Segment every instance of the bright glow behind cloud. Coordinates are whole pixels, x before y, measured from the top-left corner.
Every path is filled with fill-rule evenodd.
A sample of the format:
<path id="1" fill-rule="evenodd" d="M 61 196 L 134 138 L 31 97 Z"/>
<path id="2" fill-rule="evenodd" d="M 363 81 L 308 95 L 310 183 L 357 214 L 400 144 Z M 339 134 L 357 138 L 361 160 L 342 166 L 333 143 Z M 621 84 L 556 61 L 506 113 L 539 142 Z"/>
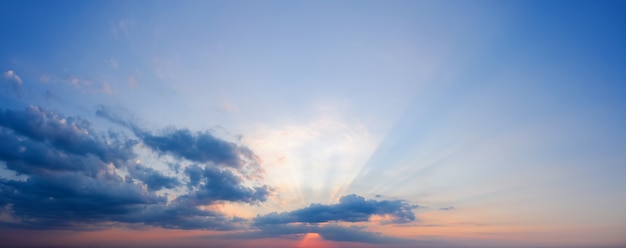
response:
<path id="1" fill-rule="evenodd" d="M 279 210 L 286 210 L 307 204 L 312 201 L 325 203 L 335 201 L 344 194 L 348 185 L 356 175 L 353 171 L 358 171 L 376 147 L 376 142 L 364 126 L 357 124 L 349 124 L 337 117 L 325 116 L 326 117 L 315 118 L 305 123 L 288 122 L 277 126 L 262 126 L 250 134 L 246 140 L 250 147 L 255 150 L 262 160 L 266 172 L 265 179 L 277 188 L 278 194 L 276 199 Z"/>

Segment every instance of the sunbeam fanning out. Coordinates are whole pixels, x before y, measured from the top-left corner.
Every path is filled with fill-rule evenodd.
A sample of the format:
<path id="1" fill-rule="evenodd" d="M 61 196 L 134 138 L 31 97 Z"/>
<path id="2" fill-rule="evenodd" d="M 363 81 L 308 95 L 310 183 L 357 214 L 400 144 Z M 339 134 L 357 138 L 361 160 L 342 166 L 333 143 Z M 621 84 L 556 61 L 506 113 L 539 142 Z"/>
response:
<path id="1" fill-rule="evenodd" d="M 346 192 L 349 183 L 354 177 L 359 168 L 373 149 L 374 143 L 367 130 L 363 125 L 353 125 L 327 117 L 304 124 L 298 125 L 287 125 L 286 129 L 274 130 L 270 127 L 264 127 L 247 139 L 250 145 L 260 157 L 264 158 L 265 179 L 278 189 L 279 199 L 270 199 L 279 206 L 276 211 L 283 211 L 307 204 L 311 202 L 327 203 L 335 201 Z"/>
<path id="2" fill-rule="evenodd" d="M 157 1 L 34 1 L 2 0 L 0 8 L 0 247 L 237 247 L 446 248 L 539 248 L 626 247 L 626 30 L 626 1 L 497 1 L 379 1 L 375 0 Z"/>

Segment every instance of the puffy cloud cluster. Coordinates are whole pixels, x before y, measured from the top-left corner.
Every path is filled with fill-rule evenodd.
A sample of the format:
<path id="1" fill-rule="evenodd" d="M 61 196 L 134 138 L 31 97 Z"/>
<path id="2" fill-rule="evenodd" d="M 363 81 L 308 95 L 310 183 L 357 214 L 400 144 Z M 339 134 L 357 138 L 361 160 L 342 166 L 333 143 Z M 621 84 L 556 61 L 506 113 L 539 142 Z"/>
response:
<path id="1" fill-rule="evenodd" d="M 200 204 L 209 204 L 217 200 L 224 200 L 234 202 L 245 202 L 249 203 L 257 201 L 265 201 L 266 197 L 269 193 L 269 187 L 264 185 L 258 187 L 250 188 L 242 185 L 242 179 L 229 170 L 224 170 L 213 167 L 208 167 L 202 168 L 195 164 L 185 168 L 185 174 L 189 175 L 190 181 L 189 186 L 195 189 L 193 196 Z"/>
<path id="2" fill-rule="evenodd" d="M 207 132 L 200 132 L 195 134 L 188 130 L 182 129 L 167 130 L 163 135 L 155 135 L 148 133 L 138 133 L 145 145 L 160 153 L 172 155 L 179 158 L 201 163 L 212 162 L 238 168 L 243 166 L 240 155 L 244 155 L 247 158 L 251 158 L 252 152 L 248 149 L 244 147 L 240 147 L 233 143 L 222 140 L 214 136 Z"/>
<path id="3" fill-rule="evenodd" d="M 259 170 L 254 153 L 248 148 L 219 138 L 206 131 L 202 132 L 193 132 L 187 129 L 183 129 L 169 128 L 158 134 L 155 134 L 140 128 L 134 124 L 123 119 L 105 107 L 101 107 L 96 113 L 97 115 L 131 130 L 136 136 L 140 138 L 144 145 L 161 155 L 170 155 L 178 159 L 182 159 L 198 163 L 208 163 L 233 168 L 241 171 L 248 170 L 256 172 Z"/>
<path id="4" fill-rule="evenodd" d="M 92 129 L 90 122 L 81 118 L 69 117 L 34 106 L 22 110 L 0 109 L 0 164 L 23 179 L 13 178 L 0 174 L 0 215 L 7 217 L 0 220 L 0 226 L 23 228 L 52 228 L 83 229 L 87 226 L 94 227 L 119 223 L 141 223 L 168 228 L 197 229 L 232 229 L 240 226 L 243 220 L 216 212 L 199 210 L 197 206 L 213 204 L 224 201 L 250 203 L 265 201 L 270 188 L 257 182 L 245 181 L 239 169 L 247 167 L 258 167 L 258 164 L 247 165 L 254 155 L 245 147 L 219 139 L 206 132 L 194 134 L 186 130 L 169 130 L 160 135 L 154 135 L 133 125 L 134 138 L 110 131 L 105 134 Z M 135 151 L 136 144 L 143 144 L 157 154 L 169 155 L 181 162 L 193 163 L 182 172 L 167 175 L 151 166 L 136 163 L 138 156 Z M 158 192 L 165 189 L 181 192 L 168 202 L 167 196 Z"/>

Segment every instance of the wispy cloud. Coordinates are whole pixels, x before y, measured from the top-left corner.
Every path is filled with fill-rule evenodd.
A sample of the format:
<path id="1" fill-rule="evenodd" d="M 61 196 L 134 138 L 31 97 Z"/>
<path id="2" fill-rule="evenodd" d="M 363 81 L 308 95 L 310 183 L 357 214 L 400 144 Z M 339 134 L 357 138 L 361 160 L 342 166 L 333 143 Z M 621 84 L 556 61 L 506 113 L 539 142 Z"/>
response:
<path id="1" fill-rule="evenodd" d="M 50 76 L 46 74 L 42 74 L 44 75 L 41 75 L 39 79 L 41 81 L 39 82 L 45 83 L 49 83 L 51 80 Z"/>
<path id="2" fill-rule="evenodd" d="M 113 90 L 111 88 L 109 84 L 105 83 L 103 83 L 101 89 L 102 93 L 111 95 L 112 93 L 113 95 Z"/>
<path id="3" fill-rule="evenodd" d="M 138 83 L 137 78 L 135 75 L 131 75 L 133 76 L 128 77 L 128 83 L 131 88 L 133 88 L 137 87 Z"/>
<path id="4" fill-rule="evenodd" d="M 129 31 L 130 28 L 134 25 L 134 21 L 124 18 L 125 19 L 120 19 L 116 21 L 112 24 L 111 31 L 113 35 L 116 39 L 120 39 L 120 34 L 128 35 Z"/>
<path id="5" fill-rule="evenodd" d="M 117 60 L 113 58 L 110 58 L 108 61 L 109 63 L 113 69 L 117 69 L 119 68 L 119 64 Z"/>
<path id="6" fill-rule="evenodd" d="M 20 89 L 22 87 L 23 83 L 23 82 L 20 76 L 18 76 L 13 70 L 9 70 L 5 72 L 4 71 L 3 76 L 4 80 L 11 84 L 12 87 L 16 90 Z"/>

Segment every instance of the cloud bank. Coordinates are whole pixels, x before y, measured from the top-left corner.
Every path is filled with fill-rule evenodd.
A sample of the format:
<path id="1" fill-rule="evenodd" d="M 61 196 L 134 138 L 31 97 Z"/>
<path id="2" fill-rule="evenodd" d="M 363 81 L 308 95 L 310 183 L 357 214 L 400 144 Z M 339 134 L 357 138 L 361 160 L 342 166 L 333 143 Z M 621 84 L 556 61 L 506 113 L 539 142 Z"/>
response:
<path id="1" fill-rule="evenodd" d="M 267 201 L 272 189 L 261 182 L 256 174 L 262 171 L 254 153 L 245 146 L 218 138 L 208 131 L 195 132 L 185 129 L 170 128 L 157 132 L 146 130 L 131 122 L 120 118 L 112 112 L 103 108 L 98 111 L 97 115 L 128 129 L 130 133 L 112 131 L 100 132 L 94 129 L 90 121 L 79 117 L 70 117 L 36 106 L 30 106 L 20 110 L 0 108 L 0 166 L 5 167 L 0 172 L 0 227 L 31 229 L 67 229 L 80 230 L 99 229 L 122 225 L 141 224 L 165 228 L 223 230 L 251 230 L 233 236 L 244 238 L 272 237 L 317 232 L 327 240 L 378 243 L 394 243 L 407 241 L 367 231 L 365 226 L 346 226 L 345 223 L 366 223 L 377 217 L 377 224 L 395 224 L 416 221 L 412 210 L 418 207 L 401 200 L 369 200 L 357 195 L 346 195 L 335 204 L 315 204 L 288 212 L 272 213 L 251 219 L 227 216 L 220 212 L 202 207 L 226 202 L 256 204 Z M 142 163 L 138 151 L 139 146 L 160 158 L 165 155 L 179 166 L 165 170 L 153 165 Z M 7 171 L 17 175 L 12 178 Z"/>
<path id="2" fill-rule="evenodd" d="M 69 117 L 35 106 L 31 106 L 22 110 L 0 109 L 0 164 L 22 178 L 13 178 L 0 174 L 0 215 L 6 216 L 0 220 L 0 226 L 19 228 L 50 229 L 75 229 L 98 228 L 114 224 L 126 224 L 139 223 L 168 228 L 228 230 L 238 228 L 243 220 L 217 212 L 199 210 L 198 207 L 223 202 L 238 202 L 252 204 L 265 201 L 270 191 L 270 187 L 249 179 L 242 174 L 243 168 L 259 166 L 250 159 L 254 156 L 251 151 L 243 146 L 222 140 L 204 132 L 193 134 L 187 130 L 169 130 L 160 135 L 154 135 L 133 125 L 136 136 L 130 137 L 112 131 L 102 133 L 92 129 L 90 121 L 77 117 Z M 156 154 L 170 155 L 179 162 L 189 164 L 182 173 L 167 175 L 151 166 L 139 163 L 136 147 L 140 143 Z M 163 194 L 164 188 L 177 193 Z"/>

